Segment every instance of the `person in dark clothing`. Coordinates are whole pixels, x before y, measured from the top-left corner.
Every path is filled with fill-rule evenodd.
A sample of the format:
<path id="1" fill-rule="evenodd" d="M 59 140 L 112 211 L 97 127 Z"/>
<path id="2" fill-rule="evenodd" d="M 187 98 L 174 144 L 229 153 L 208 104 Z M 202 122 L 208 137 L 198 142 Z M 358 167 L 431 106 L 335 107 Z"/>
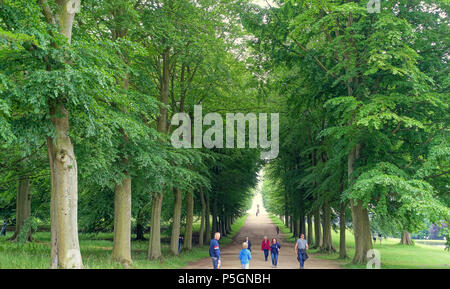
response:
<path id="1" fill-rule="evenodd" d="M 251 253 L 251 243 L 248 237 L 246 237 L 244 242 L 248 243 L 248 249 Z"/>
<path id="2" fill-rule="evenodd" d="M 5 218 L 3 222 L 2 228 L 0 234 L 1 236 L 5 236 L 6 234 L 7 219 Z"/>
<path id="3" fill-rule="evenodd" d="M 278 256 L 280 251 L 281 245 L 278 243 L 276 238 L 273 238 L 272 240 L 271 249 L 272 267 L 275 268 L 277 267 L 278 260 Z"/>
<path id="4" fill-rule="evenodd" d="M 182 235 L 179 236 L 178 249 L 178 253 L 180 253 L 182 244 L 183 244 L 184 240 L 184 236 Z"/>
<path id="5" fill-rule="evenodd" d="M 280 229 L 277 225 L 276 228 L 276 232 L 278 236 L 280 232 Z"/>
<path id="6" fill-rule="evenodd" d="M 216 232 L 213 239 L 210 242 L 209 254 L 212 260 L 213 265 L 213 269 L 218 269 L 221 267 L 220 250 L 219 246 L 220 234 L 219 232 Z"/>

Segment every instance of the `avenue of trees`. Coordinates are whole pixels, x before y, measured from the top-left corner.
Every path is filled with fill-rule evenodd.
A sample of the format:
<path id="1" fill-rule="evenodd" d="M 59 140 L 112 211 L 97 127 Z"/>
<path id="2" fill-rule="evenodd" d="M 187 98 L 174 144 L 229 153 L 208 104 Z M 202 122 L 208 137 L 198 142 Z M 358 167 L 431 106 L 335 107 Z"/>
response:
<path id="1" fill-rule="evenodd" d="M 148 259 L 161 259 L 161 231 L 169 230 L 171 253 L 178 255 L 178 239 L 184 225 L 184 249 L 192 250 L 195 221 L 200 221 L 199 245 L 207 244 L 215 230 L 228 235 L 234 220 L 248 209 L 258 174 L 263 164 L 266 178 L 263 189 L 264 204 L 271 213 L 282 215 L 294 234 L 307 231 L 308 241 L 325 252 L 339 251 L 342 258 L 346 257 L 345 230 L 351 229 L 355 237 L 354 263 L 365 263 L 367 251 L 372 248 L 371 231 L 401 234 L 403 243 L 411 244 L 410 234 L 423 229 L 424 224 L 448 225 L 450 221 L 449 169 L 450 151 L 448 131 L 450 98 L 448 0 L 383 0 L 380 13 L 368 13 L 366 0 L 285 0 L 267 1 L 264 7 L 246 0 L 0 0 L 0 218 L 14 221 L 16 229 L 10 241 L 33 241 L 33 232 L 47 225 L 51 233 L 51 268 L 83 268 L 83 259 L 79 244 L 79 232 L 114 232 L 112 260 L 128 268 L 132 263 L 131 246 L 132 234 L 142 241 L 149 228 Z M 170 143 L 171 134 L 177 127 L 170 122 L 174 114 L 182 112 L 192 116 L 196 105 L 201 105 L 204 113 L 280 113 L 280 149 L 277 159 L 261 161 L 258 149 L 176 149 Z M 333 248 L 331 229 L 338 218 L 340 229 L 340 248 Z"/>
<path id="2" fill-rule="evenodd" d="M 449 54 L 448 1 L 381 1 L 381 13 L 368 13 L 365 1 L 281 1 L 247 20 L 249 26 L 257 38 L 253 45 L 261 70 L 270 72 L 267 93 L 277 93 L 285 99 L 279 109 L 284 113 L 280 126 L 280 156 L 268 165 L 266 173 L 268 179 L 263 188 L 265 204 L 272 213 L 281 216 L 296 236 L 300 232 L 307 233 L 309 242 L 324 252 L 339 251 L 341 259 L 346 257 L 345 230 L 350 227 L 355 237 L 355 252 L 352 262 L 365 264 L 367 251 L 373 247 L 371 235 L 373 231 L 401 235 L 402 244 L 412 244 L 410 233 L 424 229 L 425 221 L 446 227 L 450 221 L 449 167 L 450 151 L 448 130 L 449 120 Z M 332 220 L 339 220 L 340 248 L 334 248 L 331 238 Z"/>
<path id="3" fill-rule="evenodd" d="M 249 191 L 255 184 L 261 161 L 257 150 L 184 150 L 172 148 L 170 140 L 172 114 L 179 112 L 192 113 L 194 105 L 201 104 L 206 112 L 218 112 L 238 110 L 256 101 L 258 81 L 246 68 L 245 59 L 237 53 L 244 50 L 242 39 L 245 33 L 235 16 L 244 10 L 242 1 L 136 0 L 91 1 L 69 0 L 0 0 L 0 205 L 2 218 L 15 218 L 16 232 L 11 240 L 32 240 L 31 232 L 41 225 L 50 224 L 51 235 L 51 268 L 83 268 L 78 239 L 79 230 L 90 232 L 114 230 L 112 259 L 128 267 L 132 264 L 131 251 L 131 234 L 135 231 L 137 239 L 142 239 L 146 228 L 150 227 L 148 259 L 161 258 L 161 223 L 170 223 L 172 253 L 178 255 L 178 240 L 183 219 L 185 223 L 185 249 L 192 250 L 194 216 L 201 219 L 199 245 L 209 242 L 212 232 L 218 231 L 225 235 L 230 232 L 232 222 L 248 208 L 251 197 Z"/>

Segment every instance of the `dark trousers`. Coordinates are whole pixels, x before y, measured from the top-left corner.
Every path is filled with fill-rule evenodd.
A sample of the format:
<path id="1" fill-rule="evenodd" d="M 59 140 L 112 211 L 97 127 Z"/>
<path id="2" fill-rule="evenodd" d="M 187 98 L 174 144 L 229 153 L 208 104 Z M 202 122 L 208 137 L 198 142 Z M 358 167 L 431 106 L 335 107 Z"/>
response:
<path id="1" fill-rule="evenodd" d="M 271 253 L 272 261 L 272 265 L 277 266 L 278 257 L 278 253 L 271 252 L 273 253 Z"/>
<path id="2" fill-rule="evenodd" d="M 268 260 L 269 250 L 268 249 L 264 249 L 265 262 L 266 261 Z"/>
<path id="3" fill-rule="evenodd" d="M 304 267 L 304 263 L 302 250 L 298 250 L 298 259 L 300 264 L 300 268 L 303 269 Z"/>

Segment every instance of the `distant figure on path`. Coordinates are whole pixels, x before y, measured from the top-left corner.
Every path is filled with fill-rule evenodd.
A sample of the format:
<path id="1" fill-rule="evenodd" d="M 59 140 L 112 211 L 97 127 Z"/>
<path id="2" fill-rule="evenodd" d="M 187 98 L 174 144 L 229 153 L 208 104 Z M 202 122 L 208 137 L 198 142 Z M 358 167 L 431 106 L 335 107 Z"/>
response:
<path id="1" fill-rule="evenodd" d="M 304 263 L 308 257 L 306 251 L 309 247 L 305 238 L 304 234 L 301 234 L 295 245 L 295 253 L 300 264 L 300 269 L 304 269 Z"/>
<path id="2" fill-rule="evenodd" d="M 267 236 L 264 236 L 264 240 L 262 242 L 261 246 L 261 250 L 264 251 L 265 260 L 267 263 L 270 247 L 270 242 L 267 238 Z"/>
<path id="3" fill-rule="evenodd" d="M 276 232 L 278 236 L 280 232 L 280 229 L 277 225 L 276 228 Z"/>
<path id="4" fill-rule="evenodd" d="M 218 269 L 221 267 L 220 250 L 219 246 L 220 234 L 219 232 L 216 232 L 213 239 L 210 242 L 209 254 L 212 260 L 213 265 L 213 269 Z"/>
<path id="5" fill-rule="evenodd" d="M 379 233 L 378 237 L 380 241 L 380 246 L 382 242 L 382 235 L 380 234 Z"/>
<path id="6" fill-rule="evenodd" d="M 249 269 L 249 262 L 251 259 L 251 253 L 248 248 L 248 244 L 249 243 L 245 242 L 242 244 L 242 248 L 244 248 L 240 251 L 239 258 L 241 262 L 242 268 L 243 269 Z"/>
<path id="7" fill-rule="evenodd" d="M 278 257 L 280 250 L 281 247 L 279 243 L 278 243 L 276 238 L 273 238 L 272 241 L 271 249 L 272 267 L 277 269 Z"/>
<path id="8" fill-rule="evenodd" d="M 374 234 L 373 239 L 375 245 L 376 243 L 376 236 Z"/>
<path id="9" fill-rule="evenodd" d="M 249 239 L 249 237 L 246 237 L 244 243 L 245 241 L 248 245 L 248 249 L 251 253 L 251 247 L 252 245 Z"/>
<path id="10" fill-rule="evenodd" d="M 182 235 L 179 236 L 178 249 L 178 253 L 180 253 L 181 247 L 184 241 L 184 236 Z"/>

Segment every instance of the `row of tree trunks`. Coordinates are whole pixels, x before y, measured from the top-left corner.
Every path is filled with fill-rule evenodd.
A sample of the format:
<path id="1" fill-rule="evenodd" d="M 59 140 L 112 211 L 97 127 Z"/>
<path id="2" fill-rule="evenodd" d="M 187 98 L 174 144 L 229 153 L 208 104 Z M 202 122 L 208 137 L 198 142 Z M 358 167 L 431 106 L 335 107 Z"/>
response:
<path id="1" fill-rule="evenodd" d="M 28 176 L 20 176 L 18 183 L 18 187 L 16 201 L 16 224 L 15 231 L 13 235 L 10 239 L 12 241 L 17 241 L 20 233 L 26 220 L 31 216 L 31 205 L 30 184 L 30 180 Z M 31 229 L 27 232 L 27 236 L 25 237 L 25 241 L 31 241 Z"/>

